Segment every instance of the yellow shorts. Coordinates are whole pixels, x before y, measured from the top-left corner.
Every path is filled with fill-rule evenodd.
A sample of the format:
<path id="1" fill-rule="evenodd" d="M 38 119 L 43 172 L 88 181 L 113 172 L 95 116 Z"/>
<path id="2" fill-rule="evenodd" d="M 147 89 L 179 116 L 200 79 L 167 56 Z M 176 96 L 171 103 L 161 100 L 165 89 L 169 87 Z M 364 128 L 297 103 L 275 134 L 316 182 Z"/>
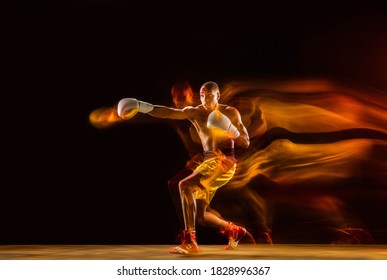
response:
<path id="1" fill-rule="evenodd" d="M 236 166 L 236 161 L 234 157 L 227 157 L 223 155 L 221 156 L 215 156 L 204 161 L 193 171 L 199 173 L 203 175 L 200 182 L 204 186 L 206 190 L 198 189 L 194 193 L 196 199 L 208 199 L 208 202 L 210 202 L 215 194 L 216 190 L 228 183 L 235 174 Z M 208 197 L 206 196 L 208 192 Z"/>

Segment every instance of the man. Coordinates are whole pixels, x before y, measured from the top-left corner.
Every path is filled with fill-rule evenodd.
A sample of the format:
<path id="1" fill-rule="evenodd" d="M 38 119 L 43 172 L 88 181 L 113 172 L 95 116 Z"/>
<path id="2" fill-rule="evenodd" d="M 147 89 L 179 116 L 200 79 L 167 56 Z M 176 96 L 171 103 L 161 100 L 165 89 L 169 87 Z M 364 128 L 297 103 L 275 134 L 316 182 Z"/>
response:
<path id="1" fill-rule="evenodd" d="M 188 120 L 187 122 L 179 120 L 172 120 L 168 123 L 174 128 L 188 153 L 189 158 L 183 168 L 168 180 L 168 187 L 176 212 L 179 223 L 180 231 L 179 238 L 185 227 L 181 199 L 180 197 L 179 182 L 193 172 L 199 164 L 203 163 L 203 150 L 200 139 L 194 126 Z M 172 101 L 176 108 L 182 109 L 188 106 L 193 106 L 196 101 L 194 101 L 194 94 L 190 85 L 186 82 L 181 82 L 174 85 L 171 90 Z M 208 208 L 206 209 L 219 216 L 221 215 L 214 210 Z"/>
<path id="2" fill-rule="evenodd" d="M 200 89 L 200 105 L 194 107 L 188 106 L 182 109 L 156 105 L 130 98 L 124 98 L 118 103 L 117 112 L 120 117 L 126 119 L 132 118 L 137 112 L 146 113 L 154 117 L 180 120 L 187 119 L 192 123 L 198 133 L 203 150 L 203 162 L 198 165 L 193 173 L 182 179 L 179 183 L 180 194 L 185 227 L 182 244 L 173 249 L 169 253 L 187 254 L 200 252 L 196 239 L 195 222 L 218 229 L 222 233 L 227 235 L 229 243 L 224 249 L 234 249 L 243 236 L 247 235 L 247 230 L 243 227 L 239 226 L 227 221 L 208 211 L 208 207 L 217 189 L 228 183 L 234 175 L 236 168 L 236 160 L 234 156 L 234 145 L 236 144 L 244 148 L 248 148 L 250 140 L 246 127 L 243 125 L 239 111 L 234 107 L 218 103 L 220 96 L 219 86 L 214 82 L 210 81 L 203 84 Z"/>

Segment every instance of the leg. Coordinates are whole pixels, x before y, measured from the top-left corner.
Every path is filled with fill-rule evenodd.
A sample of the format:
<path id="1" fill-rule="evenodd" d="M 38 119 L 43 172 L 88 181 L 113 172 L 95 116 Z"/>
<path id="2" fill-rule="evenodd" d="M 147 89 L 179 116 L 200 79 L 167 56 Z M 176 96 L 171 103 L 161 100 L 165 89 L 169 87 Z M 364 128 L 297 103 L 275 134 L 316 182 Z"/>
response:
<path id="1" fill-rule="evenodd" d="M 202 176 L 200 173 L 195 172 L 190 175 L 184 179 L 179 182 L 179 186 L 181 202 L 184 221 L 185 226 L 185 230 L 195 230 L 195 225 L 197 210 L 197 205 L 195 196 L 195 192 L 199 190 L 205 191 L 204 187 L 200 184 L 200 180 Z"/>
<path id="2" fill-rule="evenodd" d="M 180 196 L 179 183 L 182 179 L 192 174 L 192 170 L 187 168 L 184 168 L 171 178 L 168 182 L 168 189 L 171 196 L 174 207 L 176 211 L 176 214 L 178 219 L 180 231 L 181 231 L 185 228 L 184 221 L 181 198 Z"/>
<path id="3" fill-rule="evenodd" d="M 203 176 L 199 173 L 193 173 L 181 181 L 179 184 L 182 206 L 183 213 L 185 225 L 185 230 L 194 230 L 196 221 L 202 225 L 220 229 L 227 227 L 228 223 L 218 214 L 210 209 L 209 205 L 209 201 L 210 195 L 208 189 L 199 182 Z M 195 197 L 196 191 L 201 193 L 197 196 L 201 198 Z"/>
<path id="4" fill-rule="evenodd" d="M 227 235 L 229 242 L 225 249 L 235 249 L 239 241 L 247 234 L 247 230 L 243 227 L 237 226 L 220 218 L 208 211 L 208 206 L 217 189 L 226 184 L 232 177 L 235 171 L 236 166 L 234 158 L 216 157 L 204 161 L 191 175 L 180 181 L 179 186 L 184 220 L 185 226 L 183 243 L 169 253 L 183 253 L 181 254 L 197 253 L 199 250 L 196 239 L 195 223 L 197 218 L 202 223 L 219 229 L 221 233 Z M 254 244 L 255 243 L 250 233 L 249 235 Z"/>
<path id="5" fill-rule="evenodd" d="M 197 221 L 205 225 L 216 228 L 218 229 L 220 233 L 226 235 L 228 238 L 229 242 L 225 249 L 235 249 L 242 238 L 246 235 L 250 238 L 251 242 L 255 244 L 255 241 L 251 234 L 243 227 L 235 225 L 235 224 L 220 217 L 214 215 L 208 211 L 210 201 L 211 201 L 218 189 L 226 185 L 233 176 L 235 172 L 236 166 L 234 158 L 228 158 L 220 157 L 209 163 L 209 167 L 212 164 L 208 171 L 205 167 L 201 170 L 205 172 L 206 176 L 205 180 L 200 181 L 206 186 L 202 188 L 208 192 L 206 194 L 198 205 L 200 208 L 197 212 Z"/>
<path id="6" fill-rule="evenodd" d="M 215 212 L 211 209 L 210 209 L 208 201 L 204 199 L 198 199 L 197 202 L 197 214 L 196 219 L 197 223 L 201 225 L 206 226 L 217 229 L 222 229 L 228 226 L 228 222 L 227 222 L 217 213 L 216 215 Z"/>
<path id="7" fill-rule="evenodd" d="M 182 210 L 184 221 L 185 228 L 183 232 L 183 239 L 182 244 L 170 251 L 170 253 L 186 254 L 195 253 L 199 252 L 199 248 L 196 241 L 195 220 L 196 220 L 197 206 L 195 195 L 195 192 L 201 188 L 200 179 L 202 175 L 195 172 L 179 182 L 179 186 L 181 201 Z"/>
<path id="8" fill-rule="evenodd" d="M 240 240 L 246 236 L 250 239 L 251 243 L 256 243 L 253 237 L 244 227 L 236 225 L 230 221 L 225 220 L 220 216 L 218 216 L 209 211 L 209 202 L 204 199 L 197 199 L 197 214 L 196 219 L 198 224 L 218 229 L 221 234 L 226 235 L 229 241 L 227 246 L 225 246 L 225 250 L 231 250 L 236 248 Z"/>
<path id="9" fill-rule="evenodd" d="M 197 214 L 196 219 L 198 224 L 218 229 L 219 232 L 224 235 L 227 235 L 229 242 L 225 247 L 226 250 L 231 250 L 236 248 L 239 242 L 243 237 L 248 236 L 253 244 L 255 242 L 253 237 L 243 226 L 238 226 L 231 222 L 225 220 L 221 217 L 214 214 L 207 210 L 209 204 L 207 200 L 203 199 L 197 199 Z"/>

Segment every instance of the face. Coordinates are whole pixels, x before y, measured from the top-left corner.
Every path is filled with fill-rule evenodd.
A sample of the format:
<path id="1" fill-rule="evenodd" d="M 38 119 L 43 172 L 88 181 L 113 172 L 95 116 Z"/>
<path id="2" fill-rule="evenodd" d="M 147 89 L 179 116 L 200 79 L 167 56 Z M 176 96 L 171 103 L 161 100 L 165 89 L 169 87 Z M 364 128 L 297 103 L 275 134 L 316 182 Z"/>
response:
<path id="1" fill-rule="evenodd" d="M 202 104 L 206 111 L 207 110 L 214 110 L 218 104 L 218 101 L 220 97 L 219 92 L 220 91 L 214 90 L 208 90 L 207 88 L 203 88 L 203 86 L 200 90 L 200 99 Z"/>

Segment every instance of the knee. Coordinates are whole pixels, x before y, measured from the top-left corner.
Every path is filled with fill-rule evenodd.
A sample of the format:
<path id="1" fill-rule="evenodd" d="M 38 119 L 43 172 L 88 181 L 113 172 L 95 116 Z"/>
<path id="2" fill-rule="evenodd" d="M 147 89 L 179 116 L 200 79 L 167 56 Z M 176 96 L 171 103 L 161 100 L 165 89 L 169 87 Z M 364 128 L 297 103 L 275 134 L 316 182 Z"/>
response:
<path id="1" fill-rule="evenodd" d="M 184 180 L 183 180 L 179 182 L 178 185 L 180 192 L 181 193 L 183 194 L 191 191 L 192 190 L 192 186 L 188 181 Z"/>

